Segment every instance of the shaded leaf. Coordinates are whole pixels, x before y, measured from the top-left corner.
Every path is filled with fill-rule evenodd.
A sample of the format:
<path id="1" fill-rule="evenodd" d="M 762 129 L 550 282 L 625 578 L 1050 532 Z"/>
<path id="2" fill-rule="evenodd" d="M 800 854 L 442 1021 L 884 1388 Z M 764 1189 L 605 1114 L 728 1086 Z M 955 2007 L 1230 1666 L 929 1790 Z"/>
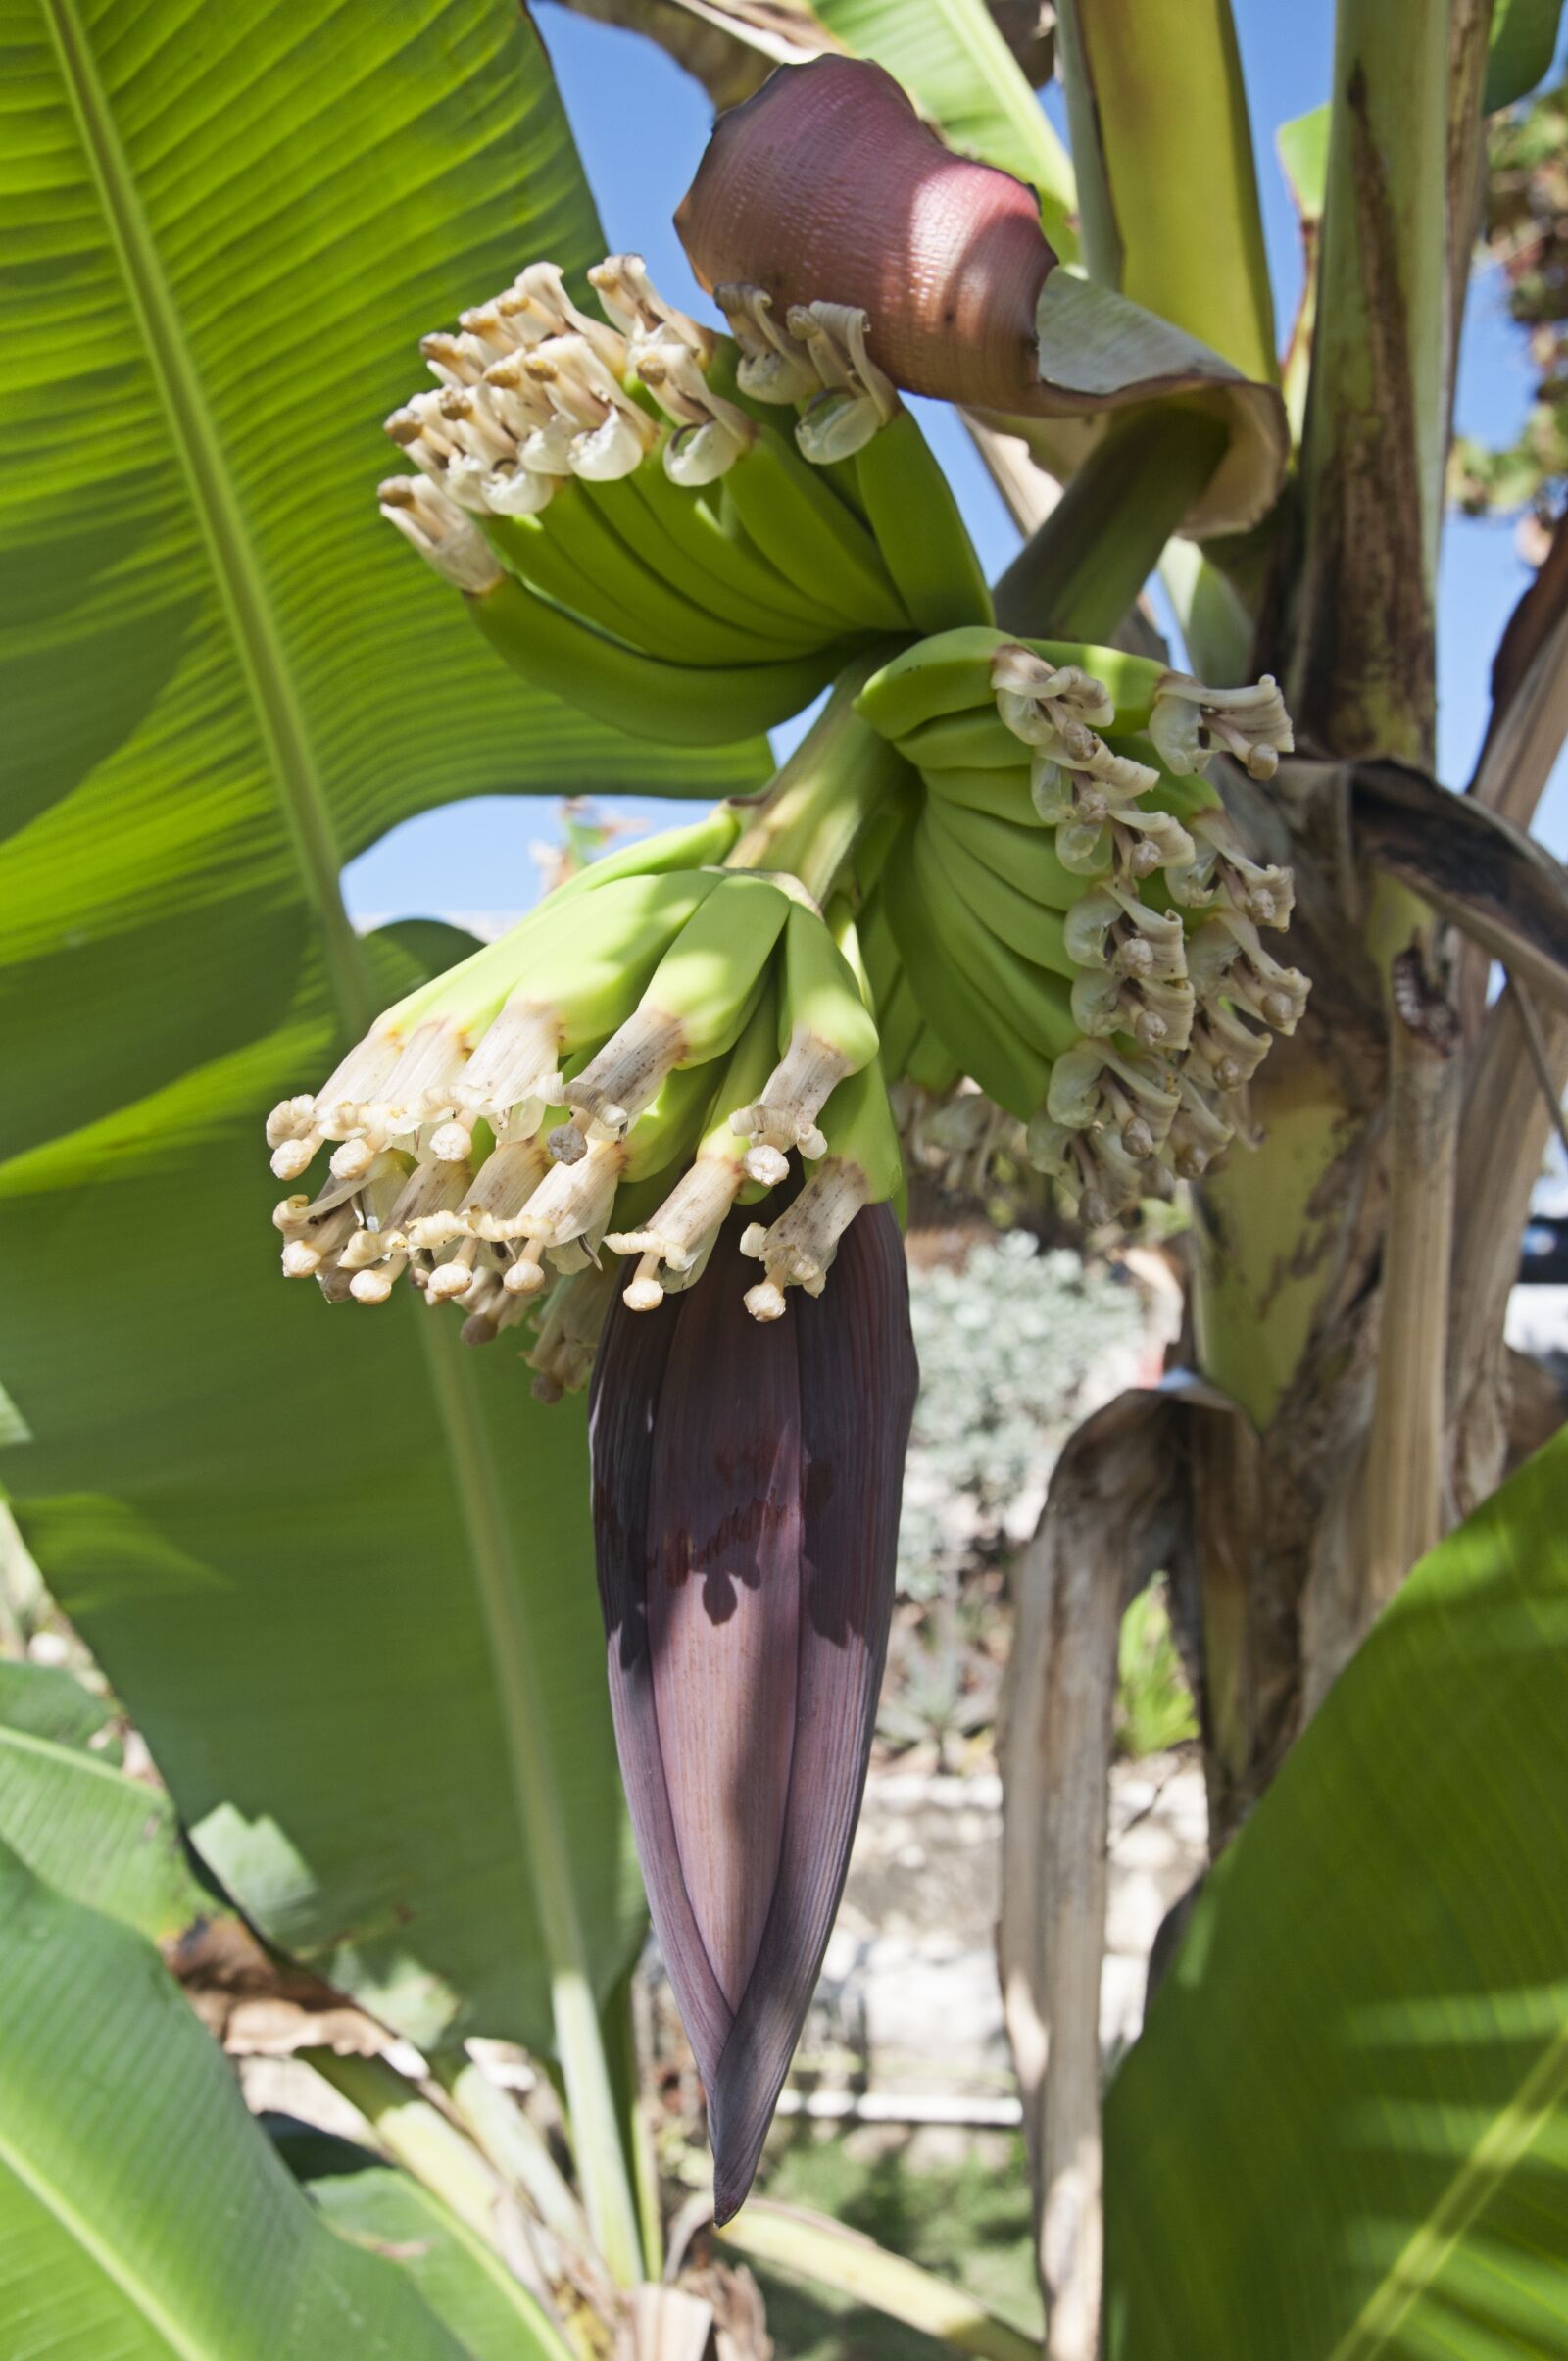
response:
<path id="1" fill-rule="evenodd" d="M 458 2361 L 464 2350 L 389 2262 L 345 2246 L 313 2213 L 247 2111 L 229 2071 L 148 1944 L 130 1930 L 41 1884 L 7 1847 L 0 1846 L 0 2349 L 37 2361 L 114 2354 L 121 2361 L 223 2355 L 225 2361 L 276 2361 L 279 2355 L 352 2354 L 365 2361 Z"/>

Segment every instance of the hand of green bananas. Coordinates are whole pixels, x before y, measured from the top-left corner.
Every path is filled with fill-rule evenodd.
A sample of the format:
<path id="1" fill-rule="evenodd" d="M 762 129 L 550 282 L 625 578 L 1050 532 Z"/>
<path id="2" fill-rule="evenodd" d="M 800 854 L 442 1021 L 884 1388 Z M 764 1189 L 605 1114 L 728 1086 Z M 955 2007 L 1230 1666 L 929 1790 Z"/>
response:
<path id="1" fill-rule="evenodd" d="M 991 596 L 949 484 L 890 381 L 867 358 L 865 315 L 816 303 L 775 325 L 760 290 L 721 290 L 743 341 L 717 336 L 658 297 L 638 257 L 613 256 L 588 273 L 605 315 L 597 319 L 575 306 L 555 264 L 534 263 L 501 295 L 464 314 L 459 332 L 426 335 L 420 348 L 438 383 L 392 414 L 386 428 L 420 472 L 382 483 L 382 514 L 463 593 L 483 635 L 523 675 L 618 728 L 681 744 L 723 743 L 773 725 L 810 702 L 858 644 L 992 618 Z M 780 430 L 777 410 L 805 401 L 793 435 Z"/>
<path id="2" fill-rule="evenodd" d="M 742 1250 L 763 1265 L 746 1305 L 760 1320 L 781 1316 L 789 1285 L 820 1293 L 839 1239 L 859 1207 L 897 1194 L 902 1162 L 888 1087 L 906 1072 L 944 1089 L 963 1072 L 1027 1128 L 1028 1153 L 1098 1222 L 1204 1168 L 1240 1128 L 1239 1094 L 1277 1032 L 1295 1029 L 1308 987 L 1264 949 L 1258 928 L 1288 923 L 1290 873 L 1251 861 L 1198 768 L 1219 747 L 1266 776 L 1290 733 L 1273 682 L 1216 696 L 1144 659 L 968 627 L 919 641 L 874 672 L 857 697 L 861 768 L 867 724 L 900 752 L 892 798 L 861 835 L 858 921 L 841 897 L 824 917 L 791 875 L 718 865 L 737 846 L 738 808 L 592 864 L 510 932 L 390 1008 L 317 1093 L 283 1102 L 268 1121 L 274 1173 L 292 1182 L 330 1145 L 325 1185 L 277 1206 L 285 1273 L 316 1277 L 330 1298 L 377 1303 L 406 1271 L 431 1303 L 460 1302 L 471 1342 L 520 1321 L 556 1276 L 569 1281 L 532 1355 L 546 1389 L 583 1381 L 592 1331 L 612 1293 L 599 1248 L 637 1257 L 626 1303 L 645 1310 L 700 1275 L 728 1211 L 784 1184 L 796 1156 L 810 1173 L 787 1209 L 747 1229 Z"/>

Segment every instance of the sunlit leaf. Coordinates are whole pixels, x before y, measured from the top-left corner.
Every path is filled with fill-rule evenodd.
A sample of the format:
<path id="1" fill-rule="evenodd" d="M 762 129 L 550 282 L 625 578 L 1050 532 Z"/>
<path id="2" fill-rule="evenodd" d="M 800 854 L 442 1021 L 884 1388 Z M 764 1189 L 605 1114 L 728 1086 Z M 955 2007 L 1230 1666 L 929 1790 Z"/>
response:
<path id="1" fill-rule="evenodd" d="M 1333 1690 L 1245 1830 L 1213 1872 L 1138 2044 L 1112 2087 L 1107 2111 L 1107 2354 L 1111 2361 L 1497 2361 L 1506 2352 L 1551 2361 L 1568 2354 L 1562 2258 L 1568 2250 L 1568 1437 L 1548 1447 L 1416 1570 Z"/>

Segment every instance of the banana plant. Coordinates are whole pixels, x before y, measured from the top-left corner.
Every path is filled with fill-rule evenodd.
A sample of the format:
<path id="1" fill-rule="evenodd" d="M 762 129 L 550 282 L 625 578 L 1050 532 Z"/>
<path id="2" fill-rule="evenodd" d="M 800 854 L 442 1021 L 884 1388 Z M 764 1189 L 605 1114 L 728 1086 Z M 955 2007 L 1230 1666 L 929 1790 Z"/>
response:
<path id="1" fill-rule="evenodd" d="M 977 1084 L 1007 1147 L 1096 1232 L 1183 1188 L 1195 1205 L 1194 1380 L 1083 1432 L 1065 1456 L 1026 1582 L 1011 1742 L 1005 1965 L 1038 2200 L 1047 2354 L 1089 2361 L 1102 2335 L 1101 2138 L 1094 2041 L 1115 1629 L 1128 1575 L 1170 1566 L 1200 1703 L 1216 1849 L 1228 1844 L 1406 1573 L 1504 1464 L 1503 1296 L 1568 1035 L 1568 891 L 1518 833 L 1545 772 L 1541 688 L 1560 615 L 1531 612 L 1466 805 L 1432 780 L 1434 563 L 1483 107 L 1515 84 L 1554 11 L 1340 0 L 1313 309 L 1282 386 L 1230 10 L 1102 0 L 1059 12 L 1077 180 L 984 10 L 842 4 L 790 20 L 787 63 L 718 121 L 676 221 L 721 327 L 667 301 L 635 252 L 607 254 L 533 28 L 502 0 L 436 0 L 407 24 L 323 5 L 196 11 L 200 36 L 127 0 L 27 0 L 6 99 L 19 163 L 13 468 L 0 532 L 17 573 L 24 723 L 6 961 L 23 1087 L 0 1192 L 13 1236 L 7 1480 L 36 1560 L 147 1738 L 203 1863 L 265 1937 L 419 2048 L 426 2076 L 316 2060 L 419 2189 L 301 2164 L 340 2231 L 436 2254 L 402 2299 L 435 2349 L 704 2348 L 714 2305 L 659 2288 L 661 2232 L 615 2050 L 640 1920 L 616 1755 L 654 1918 L 708 2090 L 718 2223 L 742 2208 L 833 1921 L 863 1782 L 891 1605 L 898 1488 L 915 1377 L 897 1223 L 908 1149 L 935 1103 Z M 356 937 L 338 888 L 347 855 L 442 796 L 545 785 L 737 799 L 587 867 L 493 945 L 428 926 Z M 1001 583 L 990 585 L 906 395 L 1014 435 L 1064 489 Z M 807 2224 L 770 2246 L 971 2351 L 1016 2353 L 1021 2333 Z M 578 2197 L 467 2078 L 470 2036 L 519 2039 L 558 2069 Z M 1163 561 L 1218 661 L 1203 679 L 1149 650 L 1128 615 Z M 43 1877 L 46 1937 L 115 1953 L 70 1895 Z M 499 2223 L 523 2196 L 557 2241 L 513 2270 Z M 58 2132 L 23 2068 L 24 2181 Z M 760 735 L 827 697 L 770 783 Z M 1482 953 L 1513 975 L 1489 1013 Z"/>

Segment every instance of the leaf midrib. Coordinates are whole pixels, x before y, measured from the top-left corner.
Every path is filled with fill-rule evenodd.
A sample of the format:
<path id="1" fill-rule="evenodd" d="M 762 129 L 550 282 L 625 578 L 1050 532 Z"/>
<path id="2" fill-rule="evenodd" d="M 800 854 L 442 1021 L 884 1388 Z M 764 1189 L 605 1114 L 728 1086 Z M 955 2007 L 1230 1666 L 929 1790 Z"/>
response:
<path id="1" fill-rule="evenodd" d="M 1568 2095 L 1568 2027 L 1558 2030 L 1506 2107 L 1500 2108 L 1427 2217 L 1413 2233 L 1326 2361 L 1370 2361 L 1392 2349 L 1394 2337 L 1412 2309 L 1436 2284 L 1443 2270 L 1489 2200 L 1529 2150 L 1545 2122 Z"/>
<path id="2" fill-rule="evenodd" d="M 35 1755 L 67 1771 L 83 1772 L 124 1790 L 138 1792 L 146 1795 L 150 1805 L 157 1807 L 163 1799 L 159 1792 L 133 1779 L 118 1766 L 78 1747 L 9 1724 L 0 1726 L 0 1756 L 9 1748 Z"/>
<path id="3" fill-rule="evenodd" d="M 262 571 L 230 484 L 220 442 L 185 345 L 181 324 L 74 0 L 44 0 L 44 11 L 67 90 L 165 412 L 171 440 L 188 487 L 309 897 L 320 924 L 325 959 L 341 1029 L 350 1036 L 366 1029 L 373 1013 L 368 968 L 343 905 L 338 883 L 341 860 L 329 807 Z"/>
<path id="4" fill-rule="evenodd" d="M 0 2120 L 0 2163 L 59 2225 L 182 2361 L 211 2361 L 211 2347 L 195 2342 L 140 2275 L 129 2269 L 81 2215 L 61 2190 L 24 2157 L 7 2137 L 4 2123 Z"/>
<path id="5" fill-rule="evenodd" d="M 155 378 L 267 749 L 310 901 L 322 929 L 326 964 L 340 1026 L 349 1037 L 367 1029 L 373 1014 L 368 969 L 338 891 L 340 861 L 330 812 L 261 569 L 228 481 L 223 455 L 118 132 L 73 0 L 43 0 L 45 18 Z M 412 1309 L 491 1649 L 491 1667 L 517 1828 L 554 1988 L 590 1986 L 587 1955 L 542 1725 L 510 1522 L 482 1430 L 483 1411 L 449 1335 L 432 1329 L 422 1304 Z"/>

